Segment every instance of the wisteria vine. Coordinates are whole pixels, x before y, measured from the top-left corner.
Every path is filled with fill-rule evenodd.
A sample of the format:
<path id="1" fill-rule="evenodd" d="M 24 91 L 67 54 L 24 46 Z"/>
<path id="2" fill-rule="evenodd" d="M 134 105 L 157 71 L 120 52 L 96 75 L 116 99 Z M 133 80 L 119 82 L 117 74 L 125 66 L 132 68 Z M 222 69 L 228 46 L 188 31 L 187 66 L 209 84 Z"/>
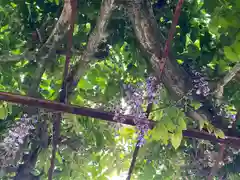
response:
<path id="1" fill-rule="evenodd" d="M 133 116 L 133 119 L 137 129 L 139 142 L 138 146 L 142 146 L 145 142 L 144 135 L 148 132 L 149 128 L 149 125 L 145 123 L 142 123 L 141 119 L 146 118 L 147 118 L 146 114 L 144 111 L 144 105 L 148 106 L 147 105 L 152 103 L 156 104 L 159 102 L 160 98 L 160 93 L 162 86 L 160 85 L 155 85 L 157 80 L 155 76 L 151 76 L 146 79 L 146 82 L 140 82 L 135 85 L 128 84 L 124 84 L 123 87 L 125 94 L 124 98 L 119 102 L 115 102 L 115 106 L 112 106 L 112 111 L 114 111 L 114 120 L 121 123 L 125 121 L 125 119 L 120 117 L 120 115 L 129 115 Z"/>
<path id="2" fill-rule="evenodd" d="M 15 159 L 18 151 L 19 151 L 20 148 L 24 143 L 25 138 L 31 133 L 30 131 L 34 129 L 35 129 L 32 123 L 35 122 L 35 119 L 31 117 L 27 117 L 27 116 L 25 113 L 21 119 L 17 122 L 16 123 L 8 132 L 0 145 L 0 167 L 6 167 L 12 164 L 12 163 Z"/>

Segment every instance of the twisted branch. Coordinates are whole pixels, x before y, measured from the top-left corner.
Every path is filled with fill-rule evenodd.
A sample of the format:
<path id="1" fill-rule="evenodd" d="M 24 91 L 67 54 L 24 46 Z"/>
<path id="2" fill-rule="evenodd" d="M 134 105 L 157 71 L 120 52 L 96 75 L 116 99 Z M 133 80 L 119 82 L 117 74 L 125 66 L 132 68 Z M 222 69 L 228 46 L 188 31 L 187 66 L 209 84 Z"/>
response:
<path id="1" fill-rule="evenodd" d="M 67 93 L 66 86 L 66 82 L 69 68 L 71 56 L 71 51 L 73 35 L 75 18 L 77 9 L 77 0 L 71 0 L 69 3 L 71 7 L 71 16 L 69 19 L 70 29 L 68 33 L 67 51 L 66 56 L 65 66 L 63 76 L 63 80 L 60 95 L 60 102 L 62 103 L 66 103 L 67 99 L 67 96 L 66 91 Z M 61 120 L 62 118 L 61 113 L 58 113 L 55 118 L 53 124 L 53 131 L 52 150 L 52 154 L 51 161 L 48 173 L 48 180 L 52 180 L 53 173 L 54 169 L 54 163 L 56 155 L 57 147 L 57 146 L 59 143 L 60 132 L 61 124 Z"/>
<path id="2" fill-rule="evenodd" d="M 106 32 L 107 26 L 112 13 L 115 8 L 115 0 L 103 0 L 101 6 L 100 12 L 95 28 L 89 37 L 86 49 L 81 57 L 78 57 L 76 65 L 74 66 L 67 79 L 67 94 L 71 94 L 77 84 L 81 78 L 88 68 L 90 64 L 94 62 L 92 58 L 93 55 L 96 51 L 100 43 L 108 37 L 108 35 Z"/>
<path id="3" fill-rule="evenodd" d="M 240 70 L 240 63 L 237 63 L 221 80 L 217 83 L 217 87 L 215 91 L 213 92 L 216 98 L 220 99 L 221 98 L 222 98 L 224 90 L 224 86 L 226 86 L 234 77 Z"/>
<path id="4" fill-rule="evenodd" d="M 31 84 L 27 94 L 30 96 L 37 96 L 38 88 L 41 81 L 42 74 L 44 73 L 46 66 L 47 61 L 55 54 L 55 51 L 57 47 L 62 40 L 66 33 L 68 29 L 69 25 L 68 21 L 71 16 L 71 8 L 70 4 L 65 1 L 63 9 L 61 15 L 50 36 L 49 36 L 47 40 L 37 53 L 35 57 L 37 64 L 36 72 L 32 79 L 32 83 Z M 26 180 L 30 180 L 32 176 L 31 171 L 35 166 L 36 161 L 31 158 L 30 157 L 34 157 L 35 160 L 37 158 L 37 154 L 35 155 L 36 150 L 40 152 L 39 145 L 38 147 L 34 142 L 31 151 L 29 152 L 29 156 L 30 159 L 22 164 L 24 165 L 19 166 L 17 174 L 15 178 L 19 179 L 21 178 Z M 36 113 L 37 109 L 30 106 L 30 107 L 25 108 L 24 112 L 25 112 L 30 115 Z"/>
<path id="5" fill-rule="evenodd" d="M 238 64 L 234 65 L 234 67 L 224 76 L 222 80 L 220 80 L 219 85 L 224 87 L 227 83 L 228 84 L 237 73 L 238 72 L 240 71 L 240 63 L 236 63 Z"/>
<path id="6" fill-rule="evenodd" d="M 130 3 L 124 6 L 128 11 L 128 15 L 132 22 L 137 38 L 140 43 L 142 49 L 151 57 L 150 61 L 157 76 L 159 81 L 163 82 L 170 95 L 174 100 L 178 101 L 182 99 L 189 92 L 193 89 L 193 81 L 192 77 L 188 74 L 179 66 L 174 58 L 170 54 L 167 58 L 166 64 L 162 74 L 159 70 L 161 67 L 161 59 L 163 52 L 162 44 L 164 40 L 163 36 L 159 32 L 153 12 L 151 5 L 145 0 L 137 1 L 133 1 Z M 204 97 L 193 94 L 192 96 L 194 100 L 199 101 L 204 105 L 201 109 L 201 112 L 192 110 L 186 114 L 188 115 L 191 114 L 190 118 L 194 118 L 195 120 L 196 114 L 203 121 L 205 117 L 208 119 L 218 128 L 221 128 L 226 134 L 230 131 L 227 127 L 227 124 L 223 117 L 217 115 L 217 111 L 212 104 L 211 100 Z M 236 135 L 238 134 L 235 132 L 230 132 Z"/>

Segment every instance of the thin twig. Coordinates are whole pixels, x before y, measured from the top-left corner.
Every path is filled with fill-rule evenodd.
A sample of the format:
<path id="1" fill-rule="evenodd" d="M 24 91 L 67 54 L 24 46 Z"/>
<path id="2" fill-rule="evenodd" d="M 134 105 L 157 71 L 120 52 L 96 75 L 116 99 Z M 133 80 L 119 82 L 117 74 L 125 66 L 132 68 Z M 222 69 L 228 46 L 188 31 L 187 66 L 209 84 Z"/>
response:
<path id="1" fill-rule="evenodd" d="M 135 166 L 137 155 L 138 157 L 138 153 L 140 149 L 139 142 L 140 144 L 140 139 L 138 139 L 137 143 L 136 143 L 132 158 L 131 164 L 128 172 L 128 176 L 127 176 L 126 180 L 130 180 L 131 178 L 131 176 Z M 148 104 L 146 112 L 146 117 L 148 118 L 150 114 L 153 104 L 151 103 L 149 104 Z"/>
<path id="2" fill-rule="evenodd" d="M 126 180 L 130 180 L 131 178 L 131 176 L 133 172 L 135 166 L 137 155 L 138 157 L 138 154 L 140 147 L 138 144 L 140 143 L 140 139 L 139 139 L 136 144 L 135 147 L 132 158 L 130 167 L 128 171 L 128 175 L 126 179 Z"/>
<path id="3" fill-rule="evenodd" d="M 173 106 L 177 104 L 169 104 L 161 107 L 159 107 L 157 108 L 152 110 L 151 112 L 154 112 L 165 109 Z"/>
<path id="4" fill-rule="evenodd" d="M 165 44 L 163 55 L 163 56 L 159 62 L 160 63 L 159 68 L 160 66 L 160 76 L 159 74 L 160 78 L 163 72 L 164 68 L 164 67 L 166 63 L 166 61 L 168 58 L 171 44 L 175 33 L 177 24 L 178 24 L 178 20 L 180 16 L 181 11 L 183 3 L 184 3 L 184 0 L 179 0 L 177 5 L 175 11 L 172 22 L 171 27 L 168 34 L 168 38 Z"/>
<path id="5" fill-rule="evenodd" d="M 217 98 L 221 98 L 223 96 L 223 92 L 224 86 L 226 86 L 234 77 L 240 70 L 240 63 L 237 63 L 221 80 L 217 83 L 217 87 L 215 91 L 214 92 L 215 97 Z"/>
<path id="6" fill-rule="evenodd" d="M 9 54 L 4 54 L 0 56 L 0 62 L 17 62 L 25 59 L 30 60 L 30 61 L 35 59 L 35 57 L 34 53 L 31 53 L 27 51 L 24 52 L 19 55 Z"/>
<path id="7" fill-rule="evenodd" d="M 224 86 L 229 83 L 236 74 L 236 73 L 240 71 L 240 63 L 238 63 L 235 65 L 234 66 L 224 77 L 221 81 L 220 84 L 220 86 Z"/>

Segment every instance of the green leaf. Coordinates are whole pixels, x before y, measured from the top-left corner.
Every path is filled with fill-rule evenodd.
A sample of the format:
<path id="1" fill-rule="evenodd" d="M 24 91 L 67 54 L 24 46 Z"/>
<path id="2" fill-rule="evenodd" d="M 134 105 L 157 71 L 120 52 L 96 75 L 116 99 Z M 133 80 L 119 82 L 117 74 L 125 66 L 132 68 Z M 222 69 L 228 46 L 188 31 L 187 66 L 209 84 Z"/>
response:
<path id="1" fill-rule="evenodd" d="M 81 79 L 78 85 L 79 88 L 87 90 L 89 89 L 93 89 L 93 85 L 87 80 L 85 79 Z"/>
<path id="2" fill-rule="evenodd" d="M 156 174 L 156 170 L 155 169 L 151 164 L 146 164 L 148 165 L 145 165 L 143 176 L 142 175 L 140 179 L 144 180 L 151 179 L 152 179 L 155 174 Z"/>
<path id="3" fill-rule="evenodd" d="M 56 157 L 57 161 L 61 164 L 63 163 L 62 160 L 62 159 L 59 153 L 57 151 L 56 153 Z"/>
<path id="4" fill-rule="evenodd" d="M 177 59 L 178 64 L 183 64 L 184 61 L 180 59 Z"/>
<path id="5" fill-rule="evenodd" d="M 74 104 L 83 105 L 84 103 L 84 98 L 78 94 L 76 93 L 75 92 L 73 96 L 69 96 L 71 97 L 69 98 L 72 103 Z"/>
<path id="6" fill-rule="evenodd" d="M 106 87 L 107 82 L 105 78 L 99 77 L 96 78 L 97 84 L 101 87 L 99 88 L 103 88 L 102 89 Z"/>
<path id="7" fill-rule="evenodd" d="M 9 102 L 7 108 L 8 106 L 8 114 L 12 114 L 12 106 L 14 106 L 10 103 Z"/>
<path id="8" fill-rule="evenodd" d="M 59 0 L 55 0 L 56 5 L 59 5 Z"/>
<path id="9" fill-rule="evenodd" d="M 191 104 L 194 108 L 196 110 L 200 108 L 201 104 L 198 102 L 192 102 Z"/>
<path id="10" fill-rule="evenodd" d="M 205 121 L 203 120 L 199 120 L 199 129 L 202 130 L 205 124 Z"/>
<path id="11" fill-rule="evenodd" d="M 214 0 L 208 1 L 210 0 L 204 0 L 203 8 L 204 8 L 208 11 L 206 12 L 212 13 L 217 6 L 218 6 L 219 2 L 219 0 Z"/>
<path id="12" fill-rule="evenodd" d="M 200 42 L 198 38 L 194 43 L 195 46 L 199 49 L 200 49 Z"/>
<path id="13" fill-rule="evenodd" d="M 4 106 L 0 106 L 0 119 L 5 119 L 8 113 L 7 112 L 6 108 Z"/>
<path id="14" fill-rule="evenodd" d="M 3 26 L 0 28 L 0 32 L 2 32 L 6 31 L 9 27 L 8 23 L 7 25 Z M 4 38 L 6 38 L 5 36 Z"/>
<path id="15" fill-rule="evenodd" d="M 179 118 L 178 120 L 178 124 L 179 124 L 181 130 L 186 130 L 187 128 L 187 126 L 185 120 L 183 118 Z"/>
<path id="16" fill-rule="evenodd" d="M 9 4 L 14 8 L 18 7 L 16 6 L 18 5 L 12 2 Z"/>
<path id="17" fill-rule="evenodd" d="M 76 24 L 74 27 L 73 37 L 74 36 L 79 32 L 79 25 Z"/>
<path id="18" fill-rule="evenodd" d="M 114 142 L 114 136 L 112 136 L 111 132 L 107 131 L 104 131 L 104 136 L 106 139 L 106 140 L 109 144 L 113 144 Z"/>
<path id="19" fill-rule="evenodd" d="M 215 136 L 219 138 L 224 139 L 225 137 L 225 136 L 224 132 L 220 129 L 215 129 L 214 132 Z"/>
<path id="20" fill-rule="evenodd" d="M 237 55 L 233 50 L 231 47 L 227 46 L 225 46 L 224 49 L 225 56 L 230 60 L 233 61 L 237 61 L 238 60 L 238 56 Z"/>
<path id="21" fill-rule="evenodd" d="M 188 49 L 188 53 L 191 58 L 195 59 L 200 55 L 200 51 L 197 45 L 193 44 L 189 44 L 187 47 Z"/>
<path id="22" fill-rule="evenodd" d="M 112 81 L 108 82 L 108 83 L 104 93 L 106 97 L 107 101 L 108 100 L 112 99 L 115 95 L 116 97 L 116 95 L 119 91 L 120 87 L 119 88 L 120 84 L 116 84 L 118 83 Z"/>
<path id="23" fill-rule="evenodd" d="M 127 138 L 127 137 L 131 137 L 135 132 L 136 131 L 132 128 L 128 127 L 124 127 L 120 129 L 119 134 L 124 137 Z"/>
<path id="24" fill-rule="evenodd" d="M 167 108 L 165 111 L 167 115 L 167 117 L 169 117 L 175 119 L 177 117 L 179 110 L 175 107 L 169 107 L 171 108 Z"/>
<path id="25" fill-rule="evenodd" d="M 91 28 L 91 24 L 90 23 L 86 23 L 85 26 L 85 32 L 88 32 L 86 33 L 90 32 Z"/>
<path id="26" fill-rule="evenodd" d="M 228 27 L 230 23 L 229 22 L 226 18 L 222 17 L 219 17 L 218 20 L 218 24 L 221 24 L 222 29 L 223 28 L 227 28 Z"/>
<path id="27" fill-rule="evenodd" d="M 235 1 L 237 8 L 240 8 L 240 1 L 239 0 L 235 0 Z"/>
<path id="28" fill-rule="evenodd" d="M 212 124 L 208 124 L 207 127 L 208 132 L 211 133 L 214 131 L 214 126 Z"/>
<path id="29" fill-rule="evenodd" d="M 102 143 L 104 143 L 104 139 L 103 134 L 98 131 L 99 130 L 94 130 L 95 140 L 96 138 L 96 144 L 98 148 L 103 148 L 101 147 L 105 144 Z"/>
<path id="30" fill-rule="evenodd" d="M 182 132 L 178 132 L 174 134 L 172 134 L 171 138 L 171 142 L 174 148 L 176 149 L 180 146 L 182 138 Z"/>
<path id="31" fill-rule="evenodd" d="M 167 130 L 172 132 L 176 129 L 177 125 L 178 124 L 174 124 L 172 120 L 172 119 L 167 116 L 165 116 L 164 119 L 164 124 L 167 129 Z"/>
<path id="32" fill-rule="evenodd" d="M 238 52 L 240 49 L 240 42 L 239 41 L 235 41 L 235 42 L 232 46 L 232 47 L 235 53 L 236 52 Z M 236 55 L 238 55 L 238 57 L 239 58 L 235 59 L 236 60 L 240 59 L 239 56 L 240 58 L 240 56 L 236 53 Z"/>
<path id="33" fill-rule="evenodd" d="M 236 40 L 239 41 L 240 39 L 240 32 L 238 32 L 236 36 Z M 240 4 L 240 1 L 239 2 Z"/>
<path id="34" fill-rule="evenodd" d="M 154 129 L 153 129 L 151 133 L 152 137 L 152 140 L 157 140 L 155 141 L 162 140 L 164 144 L 168 144 L 167 143 L 169 136 L 168 131 L 164 124 L 160 122 L 161 123 L 158 123 Z"/>

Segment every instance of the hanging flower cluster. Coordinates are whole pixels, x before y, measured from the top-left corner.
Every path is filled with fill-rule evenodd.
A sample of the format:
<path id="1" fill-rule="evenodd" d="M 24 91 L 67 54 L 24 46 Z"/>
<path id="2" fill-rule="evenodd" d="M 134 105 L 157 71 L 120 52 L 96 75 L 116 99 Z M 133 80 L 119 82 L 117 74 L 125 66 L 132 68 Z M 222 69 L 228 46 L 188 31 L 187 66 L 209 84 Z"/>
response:
<path id="1" fill-rule="evenodd" d="M 205 151 L 198 151 L 198 155 L 196 160 L 195 154 L 190 155 L 191 160 L 186 164 L 188 164 L 186 169 L 189 175 L 193 177 L 204 177 L 201 179 L 204 179 L 206 172 L 209 174 L 209 169 L 211 169 L 216 163 L 217 158 L 218 160 L 219 154 L 219 150 L 214 149 L 214 145 L 212 144 L 207 144 L 203 143 L 202 146 L 204 146 Z M 239 157 L 240 151 L 240 150 L 236 148 L 230 147 L 226 148 L 225 147 L 224 153 L 222 158 L 218 163 L 219 168 L 224 167 L 222 166 L 230 164 Z M 186 152 L 188 155 L 192 153 L 188 153 L 189 149 Z M 201 149 L 203 148 L 198 148 L 198 150 Z"/>
<path id="2" fill-rule="evenodd" d="M 126 120 L 120 116 L 123 115 L 129 115 L 133 116 L 134 124 L 135 122 L 138 131 L 139 143 L 138 145 L 141 146 L 145 143 L 144 136 L 146 132 L 147 132 L 149 128 L 148 124 L 142 122 L 141 120 L 147 118 L 147 116 L 143 109 L 143 105 L 146 104 L 154 103 L 158 103 L 160 95 L 160 86 L 156 86 L 156 78 L 151 76 L 151 77 L 147 78 L 146 83 L 138 83 L 135 87 L 129 84 L 123 87 L 125 91 L 126 95 L 116 107 L 115 106 L 114 112 L 115 114 L 113 120 L 114 120 L 121 123 L 125 121 Z"/>
<path id="3" fill-rule="evenodd" d="M 222 116 L 228 119 L 229 121 L 229 123 L 228 128 L 232 128 L 232 126 L 236 121 L 236 113 L 234 109 L 230 110 L 229 111 L 229 106 L 225 104 L 221 104 L 219 107 L 219 110 L 217 114 L 218 116 Z"/>
<path id="4" fill-rule="evenodd" d="M 0 143 L 0 167 L 5 167 L 11 164 L 16 157 L 16 155 L 20 147 L 24 142 L 25 137 L 27 137 L 28 136 L 30 132 L 29 131 L 34 128 L 31 123 L 32 118 L 27 118 L 27 115 L 24 115 L 9 131 L 7 135 L 4 139 L 2 143 Z"/>
<path id="5" fill-rule="evenodd" d="M 199 72 L 198 72 L 195 70 L 190 71 L 192 72 L 194 76 L 193 79 L 194 89 L 196 90 L 196 94 L 199 95 L 208 96 L 210 92 L 210 88 L 208 86 L 208 82 L 207 82 L 205 77 Z"/>
<path id="6" fill-rule="evenodd" d="M 210 93 L 210 88 L 208 87 L 208 83 L 205 77 L 199 72 L 198 72 L 191 67 L 189 68 L 190 72 L 193 78 L 193 81 L 194 87 L 190 92 L 189 94 L 192 95 L 192 92 L 195 91 L 197 95 L 199 95 L 208 96 Z M 219 104 L 221 105 L 217 105 L 219 110 L 218 110 L 217 114 L 218 116 L 222 116 L 229 119 L 229 123 L 228 128 L 232 128 L 232 126 L 236 120 L 236 113 L 232 111 L 229 111 L 229 106 L 225 104 Z"/>
<path id="7" fill-rule="evenodd" d="M 156 79 L 157 81 L 156 77 L 152 76 L 149 76 L 151 77 L 147 78 L 146 82 L 146 86 L 148 99 L 148 104 L 152 103 L 157 104 L 158 104 L 158 103 L 160 100 L 160 91 L 162 87 L 162 85 L 156 85 Z"/>

